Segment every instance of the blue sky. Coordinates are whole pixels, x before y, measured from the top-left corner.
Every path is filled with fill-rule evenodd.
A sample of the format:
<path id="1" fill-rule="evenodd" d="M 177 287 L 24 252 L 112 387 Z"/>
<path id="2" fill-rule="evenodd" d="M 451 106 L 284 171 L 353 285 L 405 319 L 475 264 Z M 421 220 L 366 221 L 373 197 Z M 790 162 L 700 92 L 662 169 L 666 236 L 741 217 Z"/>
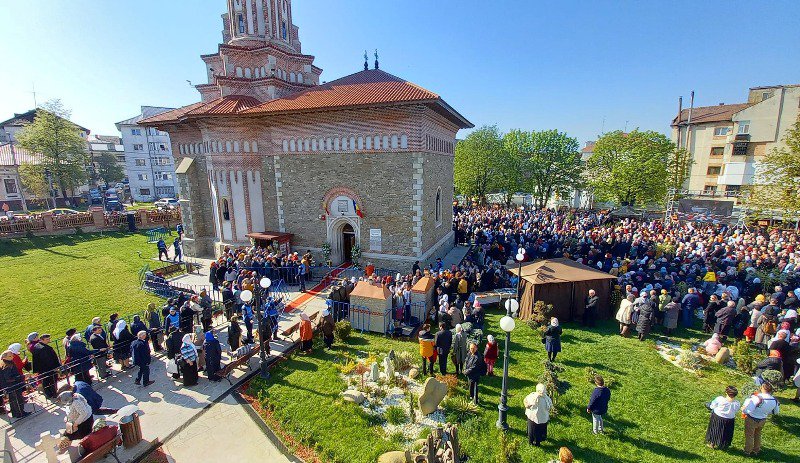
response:
<path id="1" fill-rule="evenodd" d="M 315 55 L 324 80 L 331 80 L 362 69 L 364 49 L 379 49 L 381 68 L 438 93 L 476 125 L 498 124 L 501 129 L 558 129 L 586 142 L 602 131 L 637 127 L 665 132 L 677 109 L 677 97 L 696 90 L 696 105 L 743 102 L 751 86 L 800 83 L 800 61 L 798 57 L 800 6 L 798 1 L 743 2 L 739 1 L 554 1 L 550 2 L 451 0 L 446 1 L 294 0 L 294 15 L 305 53 Z M 99 134 L 117 134 L 114 123 L 137 114 L 140 105 L 182 106 L 199 100 L 198 94 L 186 81 L 201 83 L 205 77 L 199 54 L 212 53 L 221 39 L 221 19 L 227 1 L 140 0 L 133 2 L 98 0 L 30 0 L 0 2 L 0 43 L 4 43 L 0 81 L 0 120 L 33 107 L 32 84 L 39 102 L 58 97 L 73 111 L 73 120 Z"/>

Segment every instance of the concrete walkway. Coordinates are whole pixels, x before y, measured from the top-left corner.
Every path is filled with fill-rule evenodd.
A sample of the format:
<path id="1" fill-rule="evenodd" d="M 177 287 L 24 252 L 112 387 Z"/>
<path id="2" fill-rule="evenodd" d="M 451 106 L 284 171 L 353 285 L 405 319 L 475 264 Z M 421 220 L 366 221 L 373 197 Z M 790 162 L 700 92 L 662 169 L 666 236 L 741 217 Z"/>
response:
<path id="1" fill-rule="evenodd" d="M 231 462 L 241 462 L 264 461 L 272 463 L 288 463 L 297 461 L 286 457 L 267 436 L 259 423 L 255 422 L 242 404 L 241 405 L 232 393 L 205 411 L 194 421 L 164 443 L 163 449 L 175 463 L 189 463 L 198 461 Z"/>

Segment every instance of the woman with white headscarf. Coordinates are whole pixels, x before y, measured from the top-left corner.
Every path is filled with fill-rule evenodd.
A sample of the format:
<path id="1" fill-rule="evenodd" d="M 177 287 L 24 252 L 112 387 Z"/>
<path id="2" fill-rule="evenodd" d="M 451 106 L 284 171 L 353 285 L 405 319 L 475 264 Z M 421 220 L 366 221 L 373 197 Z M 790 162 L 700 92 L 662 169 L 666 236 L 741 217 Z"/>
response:
<path id="1" fill-rule="evenodd" d="M 558 353 L 561 351 L 561 340 L 562 330 L 556 317 L 552 317 L 550 324 L 545 331 L 543 340 L 546 350 L 548 353 L 548 359 L 550 362 L 554 362 Z"/>
<path id="2" fill-rule="evenodd" d="M 530 445 L 540 446 L 541 442 L 545 440 L 547 436 L 547 427 L 550 416 L 550 412 L 553 407 L 553 403 L 546 393 L 546 388 L 542 383 L 536 385 L 536 390 L 525 397 L 524 401 L 525 411 L 528 423 L 527 430 L 528 440 Z"/>
<path id="3" fill-rule="evenodd" d="M 180 354 L 180 361 L 178 362 L 183 378 L 183 385 L 188 387 L 196 385 L 198 381 L 198 351 L 192 339 L 192 335 L 187 333 L 183 336 Z"/>
<path id="4" fill-rule="evenodd" d="M 113 333 L 115 340 L 113 346 L 113 357 L 122 367 L 124 369 L 133 368 L 130 363 L 131 351 L 131 343 L 136 339 L 129 330 L 124 319 L 120 319 L 116 324 Z"/>
<path id="5" fill-rule="evenodd" d="M 14 343 L 8 346 L 8 350 L 12 352 L 13 356 L 13 361 L 20 375 L 24 375 L 23 369 L 29 369 L 29 364 L 26 358 L 24 361 L 20 355 L 22 347 L 21 343 Z"/>

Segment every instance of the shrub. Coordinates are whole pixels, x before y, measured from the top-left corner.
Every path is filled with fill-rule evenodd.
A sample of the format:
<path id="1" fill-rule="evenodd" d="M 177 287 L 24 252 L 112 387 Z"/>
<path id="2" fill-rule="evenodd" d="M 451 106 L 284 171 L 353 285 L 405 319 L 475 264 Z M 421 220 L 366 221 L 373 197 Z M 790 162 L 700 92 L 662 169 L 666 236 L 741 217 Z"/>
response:
<path id="1" fill-rule="evenodd" d="M 479 414 L 480 408 L 471 401 L 466 396 L 457 396 L 453 397 L 448 397 L 443 400 L 441 404 L 448 422 L 462 423 Z"/>
<path id="2" fill-rule="evenodd" d="M 752 380 L 741 387 L 739 390 L 741 397 L 742 402 L 755 393 L 759 391 L 759 388 Z"/>
<path id="3" fill-rule="evenodd" d="M 690 351 L 686 351 L 681 354 L 678 363 L 680 367 L 697 372 L 698 372 L 704 368 L 705 364 L 705 360 L 699 355 Z"/>
<path id="4" fill-rule="evenodd" d="M 499 434 L 497 452 L 495 459 L 495 463 L 522 463 L 522 459 L 519 453 L 520 444 L 519 440 L 509 437 L 507 433 L 503 431 L 499 431 Z"/>
<path id="5" fill-rule="evenodd" d="M 753 353 L 749 342 L 745 340 L 741 340 L 736 344 L 733 356 L 736 363 L 737 369 L 748 375 L 752 375 L 754 371 L 755 365 Z"/>
<path id="6" fill-rule="evenodd" d="M 785 383 L 783 379 L 783 373 L 779 371 L 773 370 L 766 370 L 761 373 L 762 380 L 770 383 L 775 389 L 780 390 L 784 388 Z"/>
<path id="7" fill-rule="evenodd" d="M 408 351 L 401 351 L 395 353 L 394 362 L 394 369 L 399 372 L 408 370 L 414 365 L 415 357 L 412 352 Z"/>
<path id="8" fill-rule="evenodd" d="M 347 375 L 351 374 L 356 368 L 358 364 L 353 361 L 348 359 L 343 363 L 335 363 L 334 365 L 341 374 Z"/>
<path id="9" fill-rule="evenodd" d="M 391 406 L 385 409 L 384 415 L 387 422 L 394 425 L 400 425 L 405 423 L 408 421 L 408 417 L 402 407 L 396 406 Z"/>
<path id="10" fill-rule="evenodd" d="M 458 385 L 458 380 L 457 376 L 453 374 L 444 375 L 437 374 L 435 377 L 437 380 L 447 385 L 448 387 L 448 391 L 447 396 L 453 396 L 456 392 Z"/>
<path id="11" fill-rule="evenodd" d="M 544 326 L 548 324 L 550 320 L 552 314 L 554 310 L 554 306 L 551 304 L 545 304 L 544 301 L 536 301 L 533 306 L 532 311 L 532 320 L 540 326 Z"/>
<path id="12" fill-rule="evenodd" d="M 343 342 L 347 342 L 351 334 L 352 330 L 352 326 L 349 321 L 343 320 L 342 321 L 336 322 L 334 326 L 334 334 L 336 339 Z"/>

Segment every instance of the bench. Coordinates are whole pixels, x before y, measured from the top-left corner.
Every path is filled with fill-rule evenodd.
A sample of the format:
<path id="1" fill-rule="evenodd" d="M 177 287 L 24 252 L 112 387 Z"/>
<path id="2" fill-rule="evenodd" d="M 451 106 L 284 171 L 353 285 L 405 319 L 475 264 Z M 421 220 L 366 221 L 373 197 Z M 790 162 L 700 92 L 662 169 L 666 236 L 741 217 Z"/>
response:
<path id="1" fill-rule="evenodd" d="M 284 337 L 288 341 L 293 341 L 292 336 L 297 332 L 299 332 L 300 322 L 298 321 L 280 332 L 280 336 Z M 312 327 L 315 328 L 317 327 L 314 325 L 315 320 L 319 317 L 320 313 L 319 311 L 309 316 L 312 323 Z"/>
<path id="2" fill-rule="evenodd" d="M 118 434 L 115 438 L 110 440 L 94 451 L 83 456 L 80 460 L 81 463 L 92 463 L 101 461 L 109 454 L 119 463 L 121 462 L 116 454 L 118 446 L 122 444 L 122 440 L 121 435 Z"/>
<path id="3" fill-rule="evenodd" d="M 224 368 L 217 372 L 217 376 L 226 379 L 232 386 L 232 382 L 230 376 L 235 369 L 243 365 L 247 365 L 250 370 L 249 360 L 260 351 L 260 343 L 255 343 L 248 353 L 234 359 L 225 366 Z"/>

